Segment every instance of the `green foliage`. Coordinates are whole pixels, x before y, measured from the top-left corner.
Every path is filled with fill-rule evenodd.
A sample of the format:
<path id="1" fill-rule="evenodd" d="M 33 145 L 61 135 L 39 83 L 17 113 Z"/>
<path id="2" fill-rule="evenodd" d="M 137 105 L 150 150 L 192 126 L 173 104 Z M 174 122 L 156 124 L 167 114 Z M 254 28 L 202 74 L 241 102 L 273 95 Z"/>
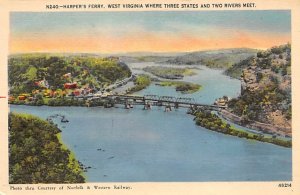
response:
<path id="1" fill-rule="evenodd" d="M 289 73 L 288 72 L 287 66 L 283 66 L 282 69 L 281 73 L 283 77 L 284 76 L 288 74 L 291 74 Z"/>
<path id="2" fill-rule="evenodd" d="M 230 76 L 234 78 L 240 78 L 241 74 L 242 74 L 242 70 L 250 66 L 251 65 L 255 65 L 263 69 L 266 69 L 271 68 L 273 72 L 278 73 L 282 72 L 281 73 L 283 76 L 291 73 L 287 70 L 291 65 L 290 55 L 291 53 L 291 46 L 290 44 L 287 44 L 276 47 L 272 47 L 271 49 L 265 51 L 261 51 L 257 52 L 256 57 L 250 57 L 237 63 L 233 64 L 233 66 L 228 68 L 225 72 L 225 74 Z M 280 59 L 284 62 L 281 64 L 273 64 L 273 59 Z"/>
<path id="3" fill-rule="evenodd" d="M 272 138 L 264 137 L 264 135 L 261 135 L 248 132 L 235 128 L 218 117 L 217 115 L 210 112 L 208 111 L 200 110 L 195 113 L 195 118 L 196 124 L 205 128 L 208 129 L 225 134 L 231 135 L 233 136 L 237 136 L 241 138 L 251 139 L 259 141 L 266 142 L 274 144 L 285 147 L 290 147 L 293 145 L 292 144 L 291 140 L 284 140 L 276 138 Z"/>
<path id="4" fill-rule="evenodd" d="M 225 71 L 225 74 L 233 78 L 237 78 L 238 79 L 240 78 L 242 74 L 242 70 L 246 68 L 250 65 L 252 60 L 253 60 L 253 57 L 250 57 L 246 59 L 241 61 L 238 63 L 234 64 Z"/>
<path id="5" fill-rule="evenodd" d="M 257 82 L 259 82 L 263 79 L 264 75 L 263 73 L 259 72 L 258 72 L 256 76 Z"/>
<path id="6" fill-rule="evenodd" d="M 224 122 L 216 115 L 208 111 L 199 111 L 195 113 L 196 119 L 195 117 L 197 126 L 198 125 L 214 131 L 227 133 L 229 134 L 232 130 L 232 129 L 231 125 Z"/>
<path id="7" fill-rule="evenodd" d="M 247 91 L 243 93 L 240 97 L 232 99 L 228 102 L 228 107 L 236 114 L 240 116 L 246 116 L 250 120 L 256 121 L 260 121 L 263 116 L 262 115 L 264 112 L 264 108 L 272 106 L 274 111 L 275 110 L 282 110 L 285 114 L 287 111 L 287 109 L 281 108 L 280 103 L 288 100 L 288 94 L 273 87 L 267 87 L 263 90 L 253 92 Z M 266 121 L 261 121 L 264 122 Z"/>
<path id="8" fill-rule="evenodd" d="M 201 63 L 210 68 L 220 68 L 220 69 L 224 68 L 228 68 L 232 66 L 235 62 L 235 61 L 239 60 L 239 57 L 241 56 L 235 56 L 227 55 L 229 56 L 224 56 L 216 58 L 205 58 L 201 60 Z"/>
<path id="9" fill-rule="evenodd" d="M 159 77 L 169 79 L 177 79 L 182 78 L 185 76 L 189 76 L 197 74 L 189 68 L 177 68 L 169 67 L 153 66 L 149 66 L 142 69 L 145 70 L 143 71 L 149 72 Z"/>
<path id="10" fill-rule="evenodd" d="M 283 47 L 272 47 L 271 50 L 271 52 L 278 55 L 283 53 L 285 48 Z"/>
<path id="11" fill-rule="evenodd" d="M 150 85 L 151 81 L 150 77 L 146 75 L 141 75 L 137 77 L 135 81 L 135 84 L 138 85 L 148 85 L 146 86 Z"/>
<path id="12" fill-rule="evenodd" d="M 202 86 L 201 85 L 187 82 L 179 81 L 163 81 L 158 84 L 161 86 L 175 86 L 176 91 L 180 91 L 182 93 L 192 93 L 196 92 L 200 90 Z"/>
<path id="13" fill-rule="evenodd" d="M 290 105 L 286 113 L 286 118 L 289 120 L 291 120 L 292 116 L 292 109 Z"/>
<path id="14" fill-rule="evenodd" d="M 58 98 L 54 98 L 49 100 L 47 105 L 50 106 L 86 106 L 86 104 L 85 100 L 74 99 Z"/>
<path id="15" fill-rule="evenodd" d="M 50 183 L 81 183 L 85 182 L 82 170 L 76 160 L 70 156 L 70 151 L 60 143 L 57 136 L 60 131 L 54 124 L 40 119 L 31 115 L 11 113 L 9 115 L 9 183 L 14 184 Z"/>
<path id="16" fill-rule="evenodd" d="M 37 77 L 37 68 L 36 68 L 32 66 L 27 70 L 26 75 L 27 79 L 31 81 L 34 81 Z"/>
<path id="17" fill-rule="evenodd" d="M 40 106 L 44 104 L 44 100 L 42 95 L 41 94 L 37 94 L 36 97 L 35 101 L 32 103 L 35 105 Z"/>
<path id="18" fill-rule="evenodd" d="M 104 58 L 89 56 L 51 56 L 42 54 L 38 55 L 21 55 L 11 56 L 8 61 L 8 70 L 9 78 L 10 94 L 30 93 L 33 90 L 41 88 L 35 85 L 34 82 L 46 79 L 51 89 L 63 89 L 63 85 L 67 82 L 76 82 L 80 85 L 87 84 L 92 87 L 99 87 L 104 85 L 108 85 L 118 80 L 121 80 L 130 76 L 131 74 L 130 70 L 126 64 L 120 62 L 115 58 Z M 66 73 L 71 73 L 71 78 L 63 78 Z"/>
<path id="19" fill-rule="evenodd" d="M 141 90 L 144 89 L 151 84 L 151 78 L 147 75 L 138 75 L 135 79 L 134 81 L 135 85 L 135 86 L 129 89 L 128 92 L 129 93 L 133 93 Z"/>
<path id="20" fill-rule="evenodd" d="M 257 57 L 260 58 L 266 58 L 270 56 L 271 54 L 271 52 L 269 51 L 260 51 L 258 52 L 257 53 Z"/>

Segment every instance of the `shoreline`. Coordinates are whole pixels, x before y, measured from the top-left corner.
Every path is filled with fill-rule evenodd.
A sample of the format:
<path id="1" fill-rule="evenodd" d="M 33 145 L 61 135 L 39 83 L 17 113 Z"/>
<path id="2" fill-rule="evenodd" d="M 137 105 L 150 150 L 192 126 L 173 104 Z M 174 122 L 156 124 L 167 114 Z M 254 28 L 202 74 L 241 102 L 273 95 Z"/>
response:
<path id="1" fill-rule="evenodd" d="M 202 110 L 198 110 L 191 113 L 191 114 L 196 117 L 194 118 L 196 125 L 203 127 L 209 130 L 228 135 L 230 135 L 241 138 L 246 138 L 246 139 L 269 143 L 283 147 L 290 148 L 292 147 L 292 140 L 285 140 L 278 138 L 277 137 L 273 135 L 272 137 L 267 137 L 266 138 L 264 134 L 257 134 L 252 132 L 244 131 L 233 126 L 225 121 L 223 121 L 220 117 L 215 114 L 208 111 Z"/>
<path id="2" fill-rule="evenodd" d="M 247 124 L 246 125 L 241 123 L 241 117 L 238 116 L 227 110 L 221 110 L 221 111 L 217 113 L 219 114 L 225 119 L 235 124 L 237 124 L 244 127 L 259 131 L 263 132 L 261 133 L 276 134 L 284 137 L 288 137 L 292 138 L 292 129 L 287 127 L 273 126 L 275 125 L 267 124 L 255 121 L 251 121 L 251 123 Z"/>

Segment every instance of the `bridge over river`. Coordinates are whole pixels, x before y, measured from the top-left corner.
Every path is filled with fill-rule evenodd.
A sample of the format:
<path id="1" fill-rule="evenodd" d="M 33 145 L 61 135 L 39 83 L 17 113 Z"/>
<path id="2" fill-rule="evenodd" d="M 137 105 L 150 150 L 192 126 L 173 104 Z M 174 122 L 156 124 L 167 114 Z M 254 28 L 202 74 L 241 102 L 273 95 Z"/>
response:
<path id="1" fill-rule="evenodd" d="M 204 104 L 196 102 L 194 98 L 182 97 L 165 96 L 151 95 L 138 96 L 136 95 L 122 95 L 112 94 L 104 96 L 93 94 L 95 95 L 79 96 L 75 98 L 82 98 L 86 99 L 90 102 L 92 101 L 103 100 L 107 100 L 107 104 L 111 104 L 106 106 L 109 107 L 113 106 L 113 104 L 122 104 L 124 105 L 126 109 L 132 108 L 135 105 L 144 105 L 144 109 L 151 109 L 152 106 L 163 106 L 165 107 L 165 111 L 171 111 L 173 107 L 174 108 L 181 108 L 179 107 L 187 108 L 191 108 L 194 110 L 200 109 L 219 111 L 226 108 L 226 106 L 214 105 L 208 104 Z"/>

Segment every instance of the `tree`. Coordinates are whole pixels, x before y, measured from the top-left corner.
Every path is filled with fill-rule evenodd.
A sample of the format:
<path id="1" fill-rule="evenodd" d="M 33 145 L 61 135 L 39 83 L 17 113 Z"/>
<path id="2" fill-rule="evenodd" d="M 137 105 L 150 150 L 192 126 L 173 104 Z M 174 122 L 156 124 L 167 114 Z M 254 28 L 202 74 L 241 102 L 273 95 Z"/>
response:
<path id="1" fill-rule="evenodd" d="M 54 125 L 31 115 L 10 113 L 9 116 L 9 181 L 11 184 L 32 183 L 81 183 L 85 181 L 84 177 L 82 175 L 82 170 L 78 163 L 74 158 L 70 156 L 70 151 L 66 149 L 59 141 L 56 134 L 61 131 Z"/>

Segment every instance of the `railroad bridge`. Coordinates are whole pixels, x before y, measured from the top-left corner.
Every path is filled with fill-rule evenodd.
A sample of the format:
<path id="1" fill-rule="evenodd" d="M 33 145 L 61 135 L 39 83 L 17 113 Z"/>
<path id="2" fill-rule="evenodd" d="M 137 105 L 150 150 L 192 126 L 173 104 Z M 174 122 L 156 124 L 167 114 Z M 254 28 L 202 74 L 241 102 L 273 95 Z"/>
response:
<path id="1" fill-rule="evenodd" d="M 207 104 L 197 103 L 194 98 L 182 97 L 165 96 L 151 95 L 138 96 L 134 95 L 110 95 L 104 96 L 106 97 L 93 95 L 91 96 L 86 96 L 83 98 L 88 98 L 89 101 L 93 101 L 99 99 L 107 100 L 107 102 L 109 102 L 108 108 L 109 107 L 113 106 L 113 104 L 123 104 L 127 110 L 131 108 L 135 105 L 144 105 L 144 109 L 151 109 L 152 106 L 163 106 L 165 107 L 165 111 L 171 111 L 173 107 L 174 108 L 176 109 L 181 107 L 186 108 L 188 108 L 192 110 L 202 109 L 207 110 L 218 111 L 227 107 L 225 106 L 211 105 Z"/>

